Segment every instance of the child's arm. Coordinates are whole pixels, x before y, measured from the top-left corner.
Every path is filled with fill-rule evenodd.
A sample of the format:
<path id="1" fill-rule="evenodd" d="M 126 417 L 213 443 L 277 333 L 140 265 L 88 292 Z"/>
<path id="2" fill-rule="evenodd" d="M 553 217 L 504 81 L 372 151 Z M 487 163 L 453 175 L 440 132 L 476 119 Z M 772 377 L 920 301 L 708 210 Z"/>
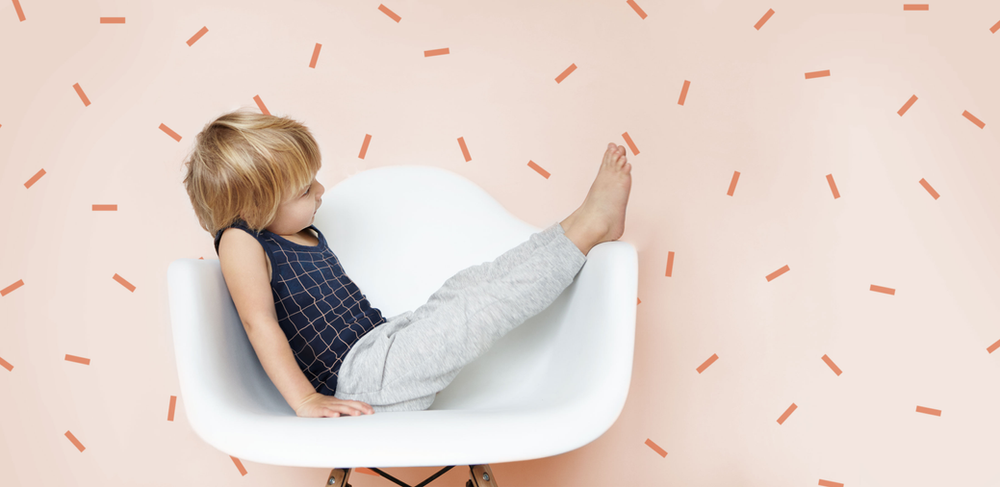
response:
<path id="1" fill-rule="evenodd" d="M 268 276 L 266 256 L 259 242 L 248 234 L 238 229 L 232 228 L 224 231 L 219 246 L 220 265 L 228 288 L 250 341 L 265 371 L 289 405 L 293 408 L 298 416 L 315 417 L 366 414 L 374 413 L 370 405 L 356 401 L 346 401 L 317 393 L 298 365 L 285 335 L 278 323 Z"/>

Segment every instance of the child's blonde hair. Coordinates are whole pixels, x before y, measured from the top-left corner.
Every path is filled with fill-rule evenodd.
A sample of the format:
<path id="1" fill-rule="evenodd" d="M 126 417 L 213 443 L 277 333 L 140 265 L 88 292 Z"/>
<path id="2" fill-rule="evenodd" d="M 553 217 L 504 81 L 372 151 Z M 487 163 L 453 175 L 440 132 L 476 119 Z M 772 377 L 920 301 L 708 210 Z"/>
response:
<path id="1" fill-rule="evenodd" d="M 220 230 L 228 227 L 238 218 L 244 220 L 251 229 L 258 231 L 271 224 L 276 214 L 279 205 L 291 192 L 308 187 L 321 164 L 321 155 L 316 141 L 305 126 L 288 118 L 238 110 L 221 116 L 207 124 L 199 134 L 186 164 L 188 169 L 184 183 L 201 226 L 214 236 Z"/>

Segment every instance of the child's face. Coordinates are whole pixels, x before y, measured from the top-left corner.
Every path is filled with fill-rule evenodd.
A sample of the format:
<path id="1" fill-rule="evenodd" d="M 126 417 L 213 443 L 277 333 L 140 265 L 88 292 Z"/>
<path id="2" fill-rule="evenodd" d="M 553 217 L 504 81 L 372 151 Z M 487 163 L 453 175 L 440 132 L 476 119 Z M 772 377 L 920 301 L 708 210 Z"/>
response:
<path id="1" fill-rule="evenodd" d="M 292 235 L 298 233 L 312 224 L 316 213 L 322 202 L 321 198 L 325 190 L 324 186 L 317 181 L 314 173 L 314 178 L 308 187 L 294 189 L 291 196 L 286 198 L 279 206 L 275 219 L 266 229 L 271 232 L 280 235 Z"/>

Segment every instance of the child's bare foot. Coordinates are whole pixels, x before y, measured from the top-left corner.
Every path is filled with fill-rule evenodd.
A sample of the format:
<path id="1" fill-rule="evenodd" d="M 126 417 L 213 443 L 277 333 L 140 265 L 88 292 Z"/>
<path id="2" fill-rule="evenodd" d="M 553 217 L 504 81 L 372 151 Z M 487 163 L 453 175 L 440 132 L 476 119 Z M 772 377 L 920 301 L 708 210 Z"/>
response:
<path id="1" fill-rule="evenodd" d="M 609 143 L 597 176 L 583 204 L 561 223 L 567 237 L 576 244 L 586 256 L 593 246 L 603 242 L 616 240 L 623 235 L 626 209 L 631 185 L 631 165 L 627 161 L 624 147 Z"/>

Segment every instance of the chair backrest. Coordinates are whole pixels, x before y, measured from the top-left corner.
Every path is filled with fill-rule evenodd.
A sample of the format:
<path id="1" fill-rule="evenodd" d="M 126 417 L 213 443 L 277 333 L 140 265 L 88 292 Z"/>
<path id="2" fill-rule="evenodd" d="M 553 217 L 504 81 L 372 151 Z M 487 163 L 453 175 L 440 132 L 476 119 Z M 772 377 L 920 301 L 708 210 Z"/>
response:
<path id="1" fill-rule="evenodd" d="M 419 166 L 394 166 L 369 170 L 350 177 L 327 191 L 315 221 L 346 271 L 373 305 L 388 318 L 420 306 L 452 275 L 466 267 L 489 261 L 541 230 L 511 215 L 485 191 L 459 175 L 438 168 Z M 607 242 L 594 248 L 576 281 L 548 308 L 511 332 L 464 370 L 438 397 L 431 409 L 544 408 L 570 402 L 600 404 L 601 394 L 615 394 L 621 401 L 612 415 L 616 418 L 626 395 L 631 370 L 634 335 L 637 268 L 635 248 L 624 242 Z M 197 422 L 197 404 L 216 410 L 232 410 L 231 414 L 294 415 L 263 370 L 247 338 L 225 284 L 217 260 L 182 259 L 171 264 L 168 274 L 171 312 L 180 380 L 192 423 Z"/>
<path id="2" fill-rule="evenodd" d="M 191 421 L 196 422 L 198 413 L 203 410 L 238 409 L 260 414 L 294 414 L 264 371 L 246 334 L 224 280 L 218 260 L 181 259 L 171 263 L 168 272 L 168 285 L 175 352 L 180 383 Z"/>

